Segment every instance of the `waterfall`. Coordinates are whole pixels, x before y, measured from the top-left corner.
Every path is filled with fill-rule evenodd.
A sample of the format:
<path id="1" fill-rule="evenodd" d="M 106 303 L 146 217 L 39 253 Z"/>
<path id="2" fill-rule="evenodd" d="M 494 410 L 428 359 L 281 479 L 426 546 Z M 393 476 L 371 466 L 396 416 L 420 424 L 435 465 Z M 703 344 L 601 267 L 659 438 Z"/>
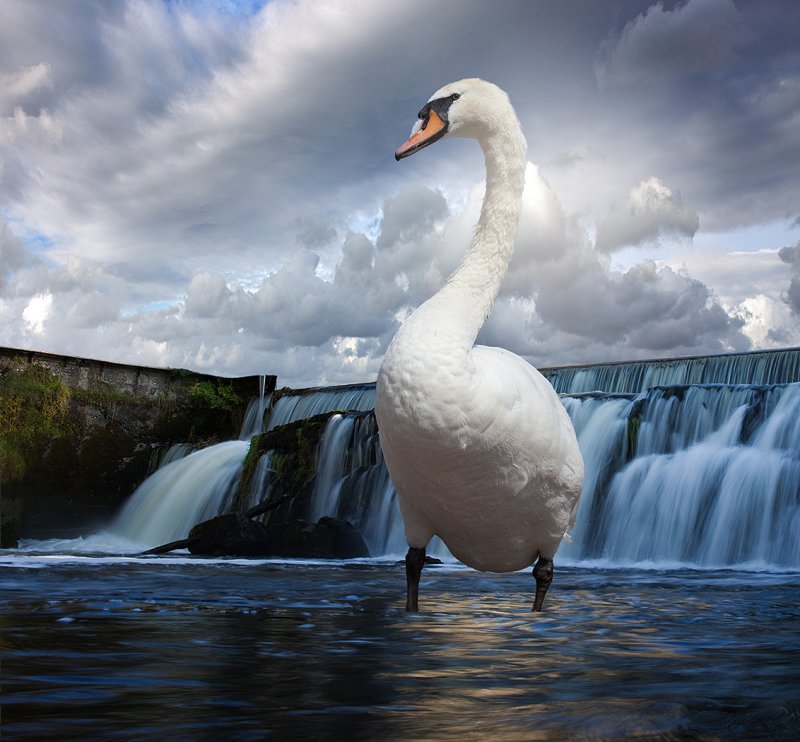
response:
<path id="1" fill-rule="evenodd" d="M 367 411 L 373 409 L 375 398 L 375 383 L 369 383 L 303 390 L 299 392 L 291 390 L 278 398 L 271 412 L 268 431 L 276 427 L 320 414 L 336 411 Z"/>
<path id="2" fill-rule="evenodd" d="M 241 471 L 241 466 L 250 444 L 239 440 L 222 443 L 202 449 L 161 468 L 145 480 L 126 503 L 110 529 L 116 535 L 143 545 L 152 546 L 185 538 L 194 525 L 229 509 Z"/>
<path id="3" fill-rule="evenodd" d="M 563 542 L 558 554 L 578 558 L 590 546 L 594 544 L 595 529 L 591 525 L 596 516 L 598 493 L 603 493 L 614 475 L 625 463 L 627 450 L 628 416 L 632 406 L 632 398 L 608 395 L 561 398 L 573 422 L 584 461 L 585 473 L 583 490 L 573 532 L 576 536 L 572 543 Z"/>
<path id="4" fill-rule="evenodd" d="M 263 422 L 267 404 L 265 392 L 266 384 L 266 375 L 259 375 L 259 393 L 258 397 L 250 401 L 246 411 L 240 431 L 239 440 L 250 440 L 252 436 L 259 434 L 263 429 Z"/>
<path id="5" fill-rule="evenodd" d="M 267 496 L 267 484 L 272 473 L 274 473 L 272 467 L 272 460 L 273 452 L 269 451 L 261 456 L 258 461 L 254 472 L 251 478 L 246 495 L 246 500 L 244 504 L 246 510 L 260 503 Z"/>
<path id="6" fill-rule="evenodd" d="M 765 386 L 729 386 L 716 384 L 653 388 L 639 395 L 585 394 L 562 398 L 573 421 L 586 465 L 585 484 L 571 543 L 564 543 L 558 554 L 568 561 L 598 559 L 618 563 L 687 563 L 703 567 L 745 564 L 800 567 L 800 406 L 800 384 Z M 406 549 L 396 495 L 380 454 L 373 414 L 331 415 L 323 437 L 312 511 L 314 518 L 329 515 L 346 518 L 360 528 L 373 554 L 400 553 Z M 447 553 L 437 544 L 432 552 Z"/>
<path id="7" fill-rule="evenodd" d="M 325 515 L 335 516 L 340 493 L 341 479 L 346 471 L 345 467 L 352 448 L 352 434 L 355 421 L 353 417 L 334 414 L 329 420 L 322 438 L 318 453 L 315 486 L 309 520 L 315 522 Z"/>
<path id="8" fill-rule="evenodd" d="M 732 385 L 771 385 L 785 383 L 800 382 L 800 348 L 672 359 L 650 360 L 545 368 L 538 369 L 551 383 L 559 394 L 578 394 L 599 391 L 611 394 L 637 394 L 657 386 L 680 386 L 717 384 Z M 358 384 L 285 391 L 275 404 L 270 417 L 269 429 L 304 418 L 333 411 L 368 411 L 374 407 L 375 383 Z"/>
<path id="9" fill-rule="evenodd" d="M 800 569 L 800 349 L 544 370 L 555 387 L 568 390 L 561 398 L 574 423 L 587 470 L 584 489 L 570 543 L 564 543 L 558 552 L 560 561 L 592 560 L 618 564 L 677 563 L 714 567 L 747 564 Z M 383 461 L 373 412 L 374 383 L 294 391 L 286 389 L 270 411 L 269 428 L 321 414 L 330 414 L 316 453 L 316 473 L 308 516 L 313 521 L 325 515 L 345 518 L 360 529 L 373 555 L 404 553 L 406 547 L 396 494 Z M 192 524 L 230 508 L 248 443 L 242 439 L 199 451 L 160 468 L 135 494 L 117 521 L 120 532 L 135 541 L 155 543 L 184 537 Z M 248 506 L 259 502 L 271 490 L 273 457 L 269 451 L 259 459 L 245 498 Z M 428 551 L 447 556 L 446 547 L 437 540 Z M 263 398 L 253 416 L 262 421 L 265 408 Z"/>
<path id="10" fill-rule="evenodd" d="M 564 545 L 559 553 L 573 559 L 598 558 L 618 563 L 687 563 L 704 566 L 747 564 L 800 567 L 800 383 L 765 387 L 706 385 L 654 388 L 630 400 L 608 401 L 598 407 L 598 398 L 565 399 L 585 457 L 587 476 L 572 544 Z"/>
<path id="11" fill-rule="evenodd" d="M 595 548 L 585 550 L 585 556 L 599 556 L 619 562 L 658 561 L 686 562 L 707 566 L 731 565 L 749 562 L 800 567 L 800 384 L 768 388 L 691 388 L 683 399 L 664 400 L 663 390 L 652 390 L 641 412 L 640 434 L 633 459 L 614 476 L 591 526 L 597 530 Z"/>
<path id="12" fill-rule="evenodd" d="M 195 524 L 232 509 L 241 474 L 241 466 L 249 449 L 251 436 L 261 432 L 266 404 L 265 395 L 265 376 L 260 378 L 260 395 L 249 402 L 240 431 L 239 439 L 210 446 L 188 454 L 187 444 L 176 444 L 169 449 L 156 472 L 150 476 L 135 490 L 109 528 L 112 533 L 133 542 L 152 547 L 160 544 L 185 538 Z"/>

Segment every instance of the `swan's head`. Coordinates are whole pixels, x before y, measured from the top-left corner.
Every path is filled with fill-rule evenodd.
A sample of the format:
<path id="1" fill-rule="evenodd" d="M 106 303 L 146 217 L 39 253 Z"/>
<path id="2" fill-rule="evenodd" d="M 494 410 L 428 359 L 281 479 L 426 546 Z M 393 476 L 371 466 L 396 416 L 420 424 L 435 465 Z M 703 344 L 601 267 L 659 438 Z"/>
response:
<path id="1" fill-rule="evenodd" d="M 518 127 L 518 121 L 506 93 L 494 84 L 474 77 L 449 84 L 435 92 L 418 114 L 418 120 L 413 127 L 410 138 L 396 150 L 395 157 L 400 160 L 447 136 L 461 136 L 482 140 L 512 122 Z"/>

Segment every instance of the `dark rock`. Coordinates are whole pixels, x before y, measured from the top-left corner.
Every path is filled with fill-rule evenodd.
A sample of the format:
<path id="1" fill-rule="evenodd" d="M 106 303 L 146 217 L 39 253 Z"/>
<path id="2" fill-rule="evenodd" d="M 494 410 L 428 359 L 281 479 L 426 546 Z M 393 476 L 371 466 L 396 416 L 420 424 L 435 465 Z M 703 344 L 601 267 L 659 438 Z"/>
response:
<path id="1" fill-rule="evenodd" d="M 17 548 L 20 536 L 20 525 L 22 506 L 22 499 L 15 493 L 9 495 L 7 491 L 3 496 L 2 502 L 0 508 L 0 548 Z"/>
<path id="2" fill-rule="evenodd" d="M 369 550 L 357 528 L 347 521 L 329 517 L 322 517 L 316 525 L 300 520 L 268 525 L 270 553 L 274 556 L 305 558 L 345 559 L 370 556 Z"/>
<path id="3" fill-rule="evenodd" d="M 312 531 L 316 549 L 322 554 L 326 553 L 330 555 L 328 558 L 342 559 L 364 557 L 370 557 L 369 550 L 359 530 L 349 522 L 345 520 L 331 517 L 322 517 L 314 527 Z"/>
<path id="4" fill-rule="evenodd" d="M 211 556 L 256 556 L 302 558 L 345 559 L 369 556 L 369 551 L 359 531 L 350 522 L 324 516 L 316 525 L 300 520 L 264 525 L 239 513 L 229 513 L 198 524 L 191 529 L 188 540 L 188 548 L 192 554 Z"/>
<path id="5" fill-rule="evenodd" d="M 442 559 L 430 555 L 426 555 L 424 560 L 424 564 L 429 565 L 439 565 L 444 563 Z M 405 565 L 405 559 L 397 560 L 397 564 Z"/>
<path id="6" fill-rule="evenodd" d="M 270 550 L 270 538 L 266 527 L 261 523 L 254 521 L 239 513 L 229 513 L 198 524 L 191 529 L 188 539 L 188 548 L 191 553 L 209 556 L 266 556 Z"/>

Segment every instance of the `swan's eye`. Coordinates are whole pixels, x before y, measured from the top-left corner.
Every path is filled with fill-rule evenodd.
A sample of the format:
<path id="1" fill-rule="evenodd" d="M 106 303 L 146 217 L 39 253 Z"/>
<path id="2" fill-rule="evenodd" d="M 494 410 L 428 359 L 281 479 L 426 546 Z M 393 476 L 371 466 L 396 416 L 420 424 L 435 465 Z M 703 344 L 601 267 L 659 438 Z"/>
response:
<path id="1" fill-rule="evenodd" d="M 454 101 L 458 100 L 461 96 L 460 94 L 456 93 L 455 93 L 451 95 L 451 100 Z"/>

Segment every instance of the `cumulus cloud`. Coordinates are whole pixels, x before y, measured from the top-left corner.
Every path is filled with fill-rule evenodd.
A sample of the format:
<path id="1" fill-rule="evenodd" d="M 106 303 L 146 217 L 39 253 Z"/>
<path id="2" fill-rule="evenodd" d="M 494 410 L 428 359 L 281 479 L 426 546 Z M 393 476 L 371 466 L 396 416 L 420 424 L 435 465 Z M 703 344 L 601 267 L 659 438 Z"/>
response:
<path id="1" fill-rule="evenodd" d="M 761 293 L 757 293 L 744 299 L 736 308 L 736 312 L 744 323 L 743 331 L 751 340 L 755 347 L 764 348 L 786 347 L 800 344 L 800 331 L 797 320 L 788 304 L 779 298 Z"/>
<path id="2" fill-rule="evenodd" d="M 74 258 L 65 270 L 50 269 L 43 283 L 53 289 L 46 299 L 39 293 L 22 312 L 29 338 L 69 337 L 72 346 L 60 350 L 72 353 L 100 325 L 106 338 L 126 346 L 127 360 L 215 370 L 251 368 L 250 363 L 279 373 L 286 383 L 338 382 L 373 378 L 387 343 L 406 314 L 437 291 L 467 248 L 481 204 L 483 185 L 475 185 L 462 211 L 452 209 L 440 191 L 411 184 L 380 204 L 374 228 L 367 233 L 350 230 L 340 237 L 341 256 L 331 277 L 321 276 L 319 254 L 304 247 L 294 249 L 288 260 L 251 289 L 218 273 L 200 272 L 188 281 L 182 302 L 130 314 L 103 302 L 114 277 Z M 555 194 L 534 165 L 528 164 L 522 222 L 514 258 L 497 304 L 478 341 L 507 347 L 537 363 L 576 362 L 602 350 L 606 357 L 639 357 L 644 353 L 716 351 L 749 347 L 738 315 L 727 313 L 707 286 L 683 273 L 645 261 L 624 272 L 611 269 L 574 219 L 568 217 Z M 22 273 L 14 280 L 33 280 Z"/>
<path id="3" fill-rule="evenodd" d="M 538 362 L 549 353 L 573 346 L 571 360 L 580 360 L 574 348 L 601 343 L 626 357 L 648 352 L 745 349 L 749 346 L 740 317 L 728 314 L 704 283 L 648 260 L 624 272 L 611 270 L 597 255 L 576 222 L 566 216 L 558 200 L 535 166 L 528 164 L 522 223 L 515 255 L 500 298 L 478 341 L 507 347 Z M 424 186 L 411 186 L 383 202 L 375 238 L 351 231 L 343 239 L 342 256 L 331 282 L 318 276 L 318 256 L 302 249 L 252 293 L 230 286 L 219 276 L 195 276 L 186 299 L 186 318 L 206 316 L 233 329 L 238 326 L 255 336 L 292 341 L 311 348 L 331 347 L 364 370 L 377 368 L 379 356 L 397 326 L 397 318 L 433 294 L 452 271 L 469 242 L 483 194 L 483 186 L 475 186 L 462 212 L 451 212 L 441 194 Z"/>
<path id="4" fill-rule="evenodd" d="M 322 248 L 331 243 L 337 238 L 337 230 L 329 223 L 322 219 L 313 217 L 303 217 L 297 221 L 301 227 L 301 231 L 297 234 L 297 242 L 310 249 L 317 249 Z"/>
<path id="5" fill-rule="evenodd" d="M 34 335 L 42 335 L 45 323 L 49 317 L 53 302 L 53 298 L 51 294 L 38 294 L 30 299 L 22 313 L 22 318 Z"/>
<path id="6" fill-rule="evenodd" d="M 232 296 L 232 292 L 229 290 L 223 275 L 205 273 L 194 276 L 191 280 L 188 287 L 185 302 L 185 310 L 188 316 L 208 318 L 217 316 L 223 312 Z"/>
<path id="7" fill-rule="evenodd" d="M 598 224 L 595 246 L 599 252 L 610 252 L 626 246 L 635 246 L 650 242 L 657 242 L 661 236 L 671 236 L 692 238 L 699 228 L 699 216 L 683 204 L 679 192 L 674 192 L 656 177 L 651 177 L 632 189 L 626 202 L 615 206 L 605 218 Z"/>

